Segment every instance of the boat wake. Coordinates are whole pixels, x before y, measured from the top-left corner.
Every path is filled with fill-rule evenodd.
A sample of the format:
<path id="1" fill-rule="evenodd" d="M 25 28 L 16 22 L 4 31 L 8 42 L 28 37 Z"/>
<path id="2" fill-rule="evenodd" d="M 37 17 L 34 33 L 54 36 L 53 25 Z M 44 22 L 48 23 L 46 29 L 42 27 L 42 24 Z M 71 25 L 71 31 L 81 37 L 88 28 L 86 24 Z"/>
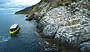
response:
<path id="1" fill-rule="evenodd" d="M 11 37 L 9 35 L 5 34 L 4 35 L 0 35 L 0 42 L 5 42 L 11 39 Z"/>

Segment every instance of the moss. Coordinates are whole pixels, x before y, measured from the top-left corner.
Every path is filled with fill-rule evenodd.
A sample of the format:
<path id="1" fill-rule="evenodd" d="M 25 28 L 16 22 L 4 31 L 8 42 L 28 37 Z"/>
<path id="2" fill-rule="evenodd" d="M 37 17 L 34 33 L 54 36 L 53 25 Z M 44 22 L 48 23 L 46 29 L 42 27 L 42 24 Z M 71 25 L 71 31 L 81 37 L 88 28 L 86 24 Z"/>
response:
<path id="1" fill-rule="evenodd" d="M 81 21 L 79 20 L 73 20 L 72 23 L 72 25 L 76 24 Z"/>
<path id="2" fill-rule="evenodd" d="M 59 4 L 60 2 L 60 6 L 62 6 L 63 1 L 61 0 L 60 0 Z"/>
<path id="3" fill-rule="evenodd" d="M 29 14 L 33 14 L 33 10 L 31 10 Z"/>
<path id="4" fill-rule="evenodd" d="M 88 27 L 90 25 L 86 24 L 85 23 L 84 27 Z"/>
<path id="5" fill-rule="evenodd" d="M 55 8 L 59 6 L 59 2 L 56 2 L 55 7 Z"/>
<path id="6" fill-rule="evenodd" d="M 87 24 L 83 24 L 85 25 L 81 25 L 81 27 L 88 27 L 90 25 Z"/>
<path id="7" fill-rule="evenodd" d="M 86 14 L 86 12 L 84 11 L 81 13 Z"/>

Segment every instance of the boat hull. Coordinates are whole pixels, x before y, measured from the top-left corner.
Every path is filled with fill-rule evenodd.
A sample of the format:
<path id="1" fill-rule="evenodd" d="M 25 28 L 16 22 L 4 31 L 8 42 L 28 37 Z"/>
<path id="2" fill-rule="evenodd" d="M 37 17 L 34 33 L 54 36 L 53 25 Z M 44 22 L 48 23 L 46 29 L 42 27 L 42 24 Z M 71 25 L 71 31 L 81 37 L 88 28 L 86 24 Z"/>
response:
<path id="1" fill-rule="evenodd" d="M 12 34 L 17 34 L 19 32 L 20 28 L 20 25 L 16 30 L 12 32 L 10 30 L 9 33 Z"/>

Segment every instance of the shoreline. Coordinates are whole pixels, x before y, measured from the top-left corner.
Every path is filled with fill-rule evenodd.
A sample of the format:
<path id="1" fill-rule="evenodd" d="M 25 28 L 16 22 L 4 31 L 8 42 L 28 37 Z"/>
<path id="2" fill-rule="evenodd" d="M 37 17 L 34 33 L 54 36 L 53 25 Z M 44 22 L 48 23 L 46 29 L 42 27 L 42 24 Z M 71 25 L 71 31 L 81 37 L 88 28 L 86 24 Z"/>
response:
<path id="1" fill-rule="evenodd" d="M 37 31 L 41 37 L 42 38 L 49 39 L 47 40 L 51 39 L 51 40 L 56 43 L 58 42 L 57 46 L 59 44 L 63 45 L 60 47 L 63 47 L 65 45 L 69 45 L 64 47 L 69 47 L 69 48 L 71 47 L 75 49 L 75 48 L 79 48 L 76 50 L 80 50 L 78 52 L 90 51 L 89 48 L 90 47 L 85 45 L 87 45 L 87 42 L 89 46 L 90 45 L 89 42 L 90 41 L 89 39 L 90 39 L 89 36 L 89 24 L 90 26 L 89 22 L 89 18 L 90 13 L 89 13 L 90 11 L 82 6 L 83 1 L 81 2 L 74 3 L 68 4 L 68 6 L 63 5 L 63 6 L 58 5 L 61 3 L 58 3 L 56 0 L 55 3 L 51 2 L 52 3 L 46 3 L 44 2 L 39 5 L 37 5 L 31 10 L 29 15 L 28 15 L 26 20 L 28 21 L 32 20 L 36 20 L 38 25 L 37 26 Z M 53 4 L 54 4 L 54 6 L 50 5 Z M 87 1 L 86 4 L 88 4 Z M 41 9 L 40 7 L 41 5 Z M 87 15 L 88 13 L 89 15 Z M 89 41 L 88 41 L 86 40 L 89 40 Z M 56 3 L 58 4 L 55 4 Z"/>
<path id="2" fill-rule="evenodd" d="M 44 39 L 44 41 L 47 41 L 50 45 L 48 46 L 53 46 L 62 52 L 80 52 L 80 49 L 78 48 L 73 47 L 68 45 L 62 44 L 58 43 L 60 42 L 55 42 L 55 40 L 50 38 L 48 38 L 44 36 L 43 35 L 40 29 L 39 30 L 37 26 L 37 30 L 36 30 L 39 34 L 42 39 Z"/>

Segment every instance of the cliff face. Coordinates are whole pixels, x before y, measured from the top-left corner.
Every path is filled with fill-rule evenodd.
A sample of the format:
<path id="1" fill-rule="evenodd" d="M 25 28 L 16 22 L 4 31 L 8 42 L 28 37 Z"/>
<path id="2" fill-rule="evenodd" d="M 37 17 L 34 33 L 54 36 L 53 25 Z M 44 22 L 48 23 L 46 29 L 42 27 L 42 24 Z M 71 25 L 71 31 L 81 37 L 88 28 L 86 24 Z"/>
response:
<path id="1" fill-rule="evenodd" d="M 46 7 L 48 8 L 46 9 L 47 11 L 53 8 L 55 8 L 62 5 L 67 6 L 71 4 L 73 2 L 79 2 L 81 0 L 41 0 L 39 4 L 38 2 L 37 4 L 33 6 L 27 7 L 26 8 L 16 12 L 15 14 L 27 14 L 31 15 L 35 13 L 39 13 Z M 90 3 L 85 3 L 90 1 L 88 0 L 84 0 L 87 2 L 82 3 L 81 6 L 81 7 L 86 8 L 90 10 L 90 4 L 89 6 Z M 83 1 L 83 0 L 82 0 L 82 1 Z"/>
<path id="2" fill-rule="evenodd" d="M 39 32 L 43 34 L 41 35 L 47 38 L 53 39 L 54 42 L 57 42 L 61 44 L 66 44 L 73 47 L 77 47 L 81 49 L 79 50 L 82 52 L 90 52 L 90 10 L 89 12 L 90 8 L 90 2 L 89 4 L 88 0 L 84 0 L 86 1 L 82 0 L 83 1 L 76 0 L 42 0 L 41 2 L 29 9 L 31 10 L 29 11 L 28 12 L 27 20 L 35 19 L 38 23 L 38 29 L 42 31 Z M 75 3 L 72 3 L 73 2 Z"/>
<path id="3" fill-rule="evenodd" d="M 33 6 L 28 7 L 20 11 L 18 11 L 14 14 L 31 14 L 31 15 L 36 12 L 40 13 L 40 12 L 42 9 L 43 8 L 47 6 L 48 4 L 48 9 L 50 7 L 55 8 L 61 5 L 65 5 L 69 4 L 73 2 L 78 2 L 80 0 L 41 0 L 41 2 Z"/>

